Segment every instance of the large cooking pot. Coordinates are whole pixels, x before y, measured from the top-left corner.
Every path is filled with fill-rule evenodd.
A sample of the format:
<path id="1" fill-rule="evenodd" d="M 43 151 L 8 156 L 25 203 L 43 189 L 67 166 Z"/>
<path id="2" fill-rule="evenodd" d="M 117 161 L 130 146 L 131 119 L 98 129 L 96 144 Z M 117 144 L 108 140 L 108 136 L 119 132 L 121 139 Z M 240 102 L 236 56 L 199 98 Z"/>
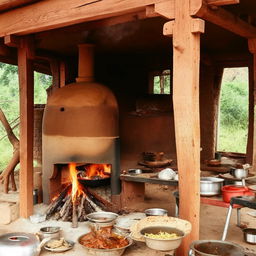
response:
<path id="1" fill-rule="evenodd" d="M 200 182 L 200 195 L 206 196 L 210 196 L 217 195 L 221 193 L 221 189 L 223 185 L 224 179 L 213 177 L 201 177 Z"/>
<path id="2" fill-rule="evenodd" d="M 40 253 L 41 249 L 44 244 L 50 240 L 50 238 L 45 238 L 40 244 L 40 242 L 39 238 L 35 235 L 30 233 L 16 232 L 14 233 L 8 233 L 0 236 L 0 256 L 7 256 L 5 255 L 14 256 L 38 256 Z"/>
<path id="3" fill-rule="evenodd" d="M 215 255 L 222 256 L 245 256 L 244 251 L 242 247 L 234 243 L 224 241 L 216 240 L 197 240 L 199 241 L 194 241 L 190 246 L 189 256 L 217 256 Z"/>

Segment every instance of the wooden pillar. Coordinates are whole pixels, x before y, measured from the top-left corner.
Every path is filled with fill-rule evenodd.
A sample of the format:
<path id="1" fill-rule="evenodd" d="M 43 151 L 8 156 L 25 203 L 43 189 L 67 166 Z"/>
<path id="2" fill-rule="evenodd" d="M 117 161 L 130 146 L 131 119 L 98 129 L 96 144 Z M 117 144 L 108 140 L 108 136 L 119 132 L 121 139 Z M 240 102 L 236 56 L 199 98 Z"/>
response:
<path id="1" fill-rule="evenodd" d="M 175 132 L 177 155 L 178 172 L 179 174 L 180 218 L 190 221 L 192 225 L 192 232 L 184 239 L 182 244 L 178 251 L 178 255 L 182 256 L 187 255 L 189 246 L 192 241 L 199 239 L 200 188 L 200 130 L 199 107 L 199 81 L 200 47 L 200 33 L 204 33 L 204 21 L 199 19 L 195 19 L 190 16 L 190 0 L 179 0 L 175 2 L 175 21 L 167 22 L 164 26 L 164 35 L 173 35 L 173 101 L 175 128 Z"/>
<path id="2" fill-rule="evenodd" d="M 26 218 L 33 214 L 33 130 L 34 88 L 34 78 L 32 62 L 30 58 L 32 46 L 30 40 L 27 38 L 21 38 L 19 43 L 18 50 L 18 71 L 19 77 L 20 99 L 20 190 L 20 216 Z"/>
<path id="3" fill-rule="evenodd" d="M 248 40 L 249 51 L 253 54 L 253 61 L 252 74 L 249 78 L 253 79 L 253 103 L 254 108 L 253 127 L 253 131 L 252 150 L 252 172 L 255 173 L 256 173 L 256 38 L 254 38 Z"/>

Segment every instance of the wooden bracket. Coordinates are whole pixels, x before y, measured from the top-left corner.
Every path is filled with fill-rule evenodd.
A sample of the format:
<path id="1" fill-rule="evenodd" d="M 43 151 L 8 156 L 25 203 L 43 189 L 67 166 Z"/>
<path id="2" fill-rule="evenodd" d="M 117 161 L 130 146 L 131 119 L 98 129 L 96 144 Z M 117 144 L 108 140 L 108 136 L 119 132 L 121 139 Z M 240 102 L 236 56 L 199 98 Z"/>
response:
<path id="1" fill-rule="evenodd" d="M 175 21 L 173 20 L 174 21 L 170 21 L 164 24 L 163 29 L 163 35 L 166 36 L 172 37 L 173 33 L 173 32 Z"/>
<path id="2" fill-rule="evenodd" d="M 197 18 L 193 18 L 195 19 L 192 19 L 192 23 L 190 24 L 192 24 L 191 31 L 193 33 L 204 33 L 205 31 L 205 21 L 201 19 Z"/>
<path id="3" fill-rule="evenodd" d="M 256 38 L 251 38 L 253 39 L 248 39 L 248 46 L 249 50 L 252 54 L 256 54 Z"/>
<path id="4" fill-rule="evenodd" d="M 12 35 L 8 35 L 4 37 L 4 41 L 5 45 L 10 46 L 8 47 L 13 47 L 18 48 L 20 46 L 21 42 L 19 37 Z"/>
<path id="5" fill-rule="evenodd" d="M 168 19 L 173 19 L 175 18 L 174 9 L 174 1 L 164 1 L 166 2 L 162 2 L 147 6 L 146 7 L 146 17 L 156 17 L 161 16 Z"/>

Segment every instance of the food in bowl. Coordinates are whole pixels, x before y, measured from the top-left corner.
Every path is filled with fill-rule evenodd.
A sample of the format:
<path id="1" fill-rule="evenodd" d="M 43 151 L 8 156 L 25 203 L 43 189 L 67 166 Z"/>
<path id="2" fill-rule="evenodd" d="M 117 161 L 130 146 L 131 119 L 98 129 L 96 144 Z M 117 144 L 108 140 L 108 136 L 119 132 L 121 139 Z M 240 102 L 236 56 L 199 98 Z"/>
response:
<path id="1" fill-rule="evenodd" d="M 70 243 L 71 242 L 65 240 L 64 238 L 59 238 L 61 239 L 53 239 L 46 243 L 45 246 L 46 249 L 52 249 L 65 250 L 70 248 L 74 245 Z"/>
<path id="2" fill-rule="evenodd" d="M 145 233 L 145 237 L 156 239 L 169 239 L 178 238 L 179 236 L 175 233 L 171 233 L 160 231 L 159 232 L 154 234 L 152 233 Z"/>
<path id="3" fill-rule="evenodd" d="M 129 245 L 129 240 L 125 237 L 112 232 L 112 228 L 110 227 L 104 227 L 106 228 L 102 228 L 99 230 L 94 230 L 90 233 L 86 234 L 79 238 L 79 243 L 88 248 L 101 249 L 112 249 L 121 248 L 125 247 Z"/>

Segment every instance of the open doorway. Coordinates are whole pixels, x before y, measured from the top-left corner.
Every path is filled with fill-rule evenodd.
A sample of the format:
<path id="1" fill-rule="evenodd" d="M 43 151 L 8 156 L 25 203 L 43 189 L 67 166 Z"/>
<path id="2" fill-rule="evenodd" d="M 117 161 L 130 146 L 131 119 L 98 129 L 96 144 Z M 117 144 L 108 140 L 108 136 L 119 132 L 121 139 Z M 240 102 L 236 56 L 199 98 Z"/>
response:
<path id="1" fill-rule="evenodd" d="M 248 72 L 248 67 L 242 67 L 240 68 L 225 68 L 224 71 L 222 80 L 220 97 L 219 110 L 219 118 L 217 147 L 217 151 L 245 153 L 246 149 L 248 132 L 248 117 L 249 95 Z"/>

